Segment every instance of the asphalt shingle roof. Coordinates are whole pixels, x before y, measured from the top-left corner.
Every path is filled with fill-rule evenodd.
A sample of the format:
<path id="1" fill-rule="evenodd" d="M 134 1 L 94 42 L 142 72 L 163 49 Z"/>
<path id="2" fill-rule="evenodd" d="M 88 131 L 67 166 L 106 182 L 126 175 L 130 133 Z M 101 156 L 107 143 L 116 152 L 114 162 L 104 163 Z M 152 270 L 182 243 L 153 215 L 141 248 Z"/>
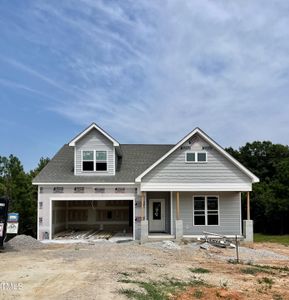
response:
<path id="1" fill-rule="evenodd" d="M 128 144 L 124 144 L 120 145 L 122 157 L 117 166 L 115 176 L 96 176 L 74 175 L 74 147 L 71 147 L 66 143 L 53 158 L 34 179 L 32 183 L 93 183 L 104 182 L 113 183 L 120 182 L 125 183 L 130 182 L 134 182 L 136 177 L 137 177 L 161 157 L 175 145 L 170 145 Z"/>

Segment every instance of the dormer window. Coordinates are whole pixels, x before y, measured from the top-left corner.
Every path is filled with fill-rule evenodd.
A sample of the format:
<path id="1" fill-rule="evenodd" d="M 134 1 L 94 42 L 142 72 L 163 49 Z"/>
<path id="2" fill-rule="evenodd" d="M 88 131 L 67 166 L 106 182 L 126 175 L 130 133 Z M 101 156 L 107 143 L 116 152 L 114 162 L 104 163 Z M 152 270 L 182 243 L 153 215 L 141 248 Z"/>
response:
<path id="1" fill-rule="evenodd" d="M 82 156 L 83 154 L 82 170 L 85 171 L 94 171 L 94 152 L 92 151 L 83 151 Z"/>
<path id="2" fill-rule="evenodd" d="M 98 171 L 107 171 L 107 152 L 105 151 L 95 151 L 95 170 Z"/>
<path id="3" fill-rule="evenodd" d="M 89 151 L 83 151 L 82 154 L 82 171 L 86 172 L 90 172 L 107 171 L 107 152 L 105 151 L 96 151 L 93 150 Z"/>

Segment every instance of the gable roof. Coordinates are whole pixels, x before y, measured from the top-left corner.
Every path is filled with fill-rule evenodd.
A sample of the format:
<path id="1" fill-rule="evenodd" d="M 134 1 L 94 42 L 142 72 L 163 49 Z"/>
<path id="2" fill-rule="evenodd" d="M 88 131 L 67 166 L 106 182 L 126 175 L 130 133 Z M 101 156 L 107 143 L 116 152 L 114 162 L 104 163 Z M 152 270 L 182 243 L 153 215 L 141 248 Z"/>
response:
<path id="1" fill-rule="evenodd" d="M 75 146 L 76 142 L 78 141 L 89 132 L 94 129 L 95 129 L 98 131 L 113 143 L 114 146 L 118 147 L 119 145 L 118 141 L 117 141 L 106 132 L 100 127 L 95 123 L 93 123 L 89 126 L 83 131 L 79 134 L 73 139 L 69 142 L 69 146 Z"/>
<path id="2" fill-rule="evenodd" d="M 116 171 L 115 175 L 109 176 L 106 175 L 102 176 L 90 176 L 74 175 L 74 148 L 70 146 L 66 143 L 35 178 L 33 184 L 43 185 L 48 184 L 77 184 L 81 185 L 90 184 L 128 183 L 135 184 L 135 178 L 161 157 L 171 149 L 174 145 L 163 145 L 121 144 L 120 149 L 121 147 L 122 156 L 118 160 Z"/>
<path id="3" fill-rule="evenodd" d="M 192 131 L 188 134 L 164 155 L 161 157 L 153 164 L 137 177 L 135 181 L 137 182 L 141 182 L 141 179 L 153 169 L 163 161 L 181 146 L 188 140 L 192 137 L 198 134 L 199 135 L 209 144 L 218 151 L 230 161 L 238 168 L 250 178 L 251 178 L 253 183 L 259 182 L 259 178 L 256 176 L 239 162 L 228 153 L 218 144 L 213 140 L 204 132 L 199 128 L 197 127 Z"/>

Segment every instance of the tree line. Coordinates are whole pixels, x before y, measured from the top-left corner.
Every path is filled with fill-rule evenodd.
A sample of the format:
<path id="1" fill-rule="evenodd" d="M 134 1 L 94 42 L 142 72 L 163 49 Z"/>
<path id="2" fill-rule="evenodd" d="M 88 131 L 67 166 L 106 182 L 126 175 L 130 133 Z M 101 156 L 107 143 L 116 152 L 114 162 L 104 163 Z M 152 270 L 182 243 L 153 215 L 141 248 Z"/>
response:
<path id="1" fill-rule="evenodd" d="M 289 148 L 287 145 L 275 144 L 269 141 L 255 141 L 239 148 L 239 149 L 228 148 L 225 150 L 260 178 L 260 183 L 253 184 L 253 190 L 251 194 L 251 217 L 254 221 L 254 231 L 266 234 L 284 234 L 289 233 Z M 43 168 L 48 162 L 50 158 L 41 158 L 36 168 L 26 173 L 20 160 L 14 154 L 8 157 L 0 156 L 0 197 L 8 197 L 10 201 L 9 210 L 20 213 L 20 221 L 19 234 L 27 234 L 36 237 L 37 211 L 37 186 L 32 186 L 32 180 Z M 246 213 L 245 194 L 244 196 L 242 210 L 243 218 L 246 218 Z"/>

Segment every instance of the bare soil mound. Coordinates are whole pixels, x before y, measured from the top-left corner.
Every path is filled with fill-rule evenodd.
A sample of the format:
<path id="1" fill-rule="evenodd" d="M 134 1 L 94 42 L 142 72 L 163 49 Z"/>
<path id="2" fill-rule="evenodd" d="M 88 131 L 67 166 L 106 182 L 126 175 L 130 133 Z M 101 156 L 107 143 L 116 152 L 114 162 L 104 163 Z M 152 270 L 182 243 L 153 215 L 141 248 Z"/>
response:
<path id="1" fill-rule="evenodd" d="M 30 236 L 26 235 L 17 235 L 6 243 L 6 247 L 8 250 L 11 249 L 17 251 L 33 250 L 37 249 L 41 249 L 45 247 L 41 242 Z"/>

